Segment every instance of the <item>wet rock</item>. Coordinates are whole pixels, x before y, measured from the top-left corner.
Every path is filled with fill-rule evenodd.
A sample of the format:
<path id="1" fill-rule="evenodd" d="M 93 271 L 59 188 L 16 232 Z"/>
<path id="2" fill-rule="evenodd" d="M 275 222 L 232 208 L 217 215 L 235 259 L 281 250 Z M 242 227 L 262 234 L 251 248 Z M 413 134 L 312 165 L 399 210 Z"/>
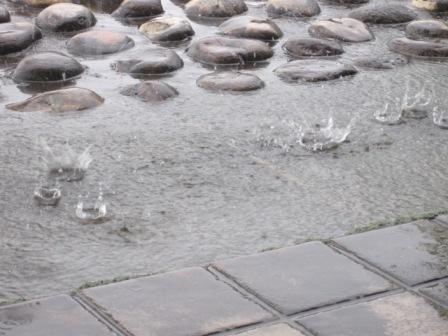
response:
<path id="1" fill-rule="evenodd" d="M 82 88 L 73 87 L 65 89 L 50 91 L 36 95 L 22 102 L 7 105 L 6 108 L 12 110 L 22 112 L 42 111 L 43 112 L 62 112 L 83 110 L 96 107 L 100 105 L 104 102 L 104 99 L 94 92 L 90 90 Z"/>
<path id="2" fill-rule="evenodd" d="M 159 15 L 163 13 L 164 11 L 160 0 L 124 0 L 121 4 L 111 15 L 118 18 L 134 18 L 149 17 Z"/>
<path id="3" fill-rule="evenodd" d="M 314 16 L 319 14 L 321 10 L 318 4 L 315 0 L 269 0 L 266 7 L 268 14 L 278 16 L 306 17 Z"/>
<path id="4" fill-rule="evenodd" d="M 74 31 L 86 29 L 95 25 L 96 19 L 92 12 L 86 7 L 79 5 L 67 3 L 61 3 L 49 6 L 40 12 L 36 20 L 36 25 L 44 30 L 48 30 L 57 32 Z"/>
<path id="5" fill-rule="evenodd" d="M 185 9 L 186 14 L 191 17 L 197 17 L 222 18 L 229 17 L 241 14 L 247 11 L 248 9 L 244 1 L 245 0 L 191 0 L 186 4 Z"/>
<path id="6" fill-rule="evenodd" d="M 64 54 L 55 52 L 44 52 L 32 55 L 31 55 L 24 58 L 17 66 L 13 74 L 13 80 L 18 83 L 25 82 L 25 83 L 55 81 L 63 81 L 72 79 L 83 73 L 84 69 L 80 63 L 74 59 Z"/>
<path id="7" fill-rule="evenodd" d="M 416 57 L 429 58 L 444 58 L 448 57 L 448 44 L 437 42 L 423 41 L 419 41 L 413 40 L 406 38 L 395 38 L 390 42 L 389 47 L 391 51 L 399 53 L 404 55 Z"/>
<path id="8" fill-rule="evenodd" d="M 30 6 L 37 7 L 44 7 L 59 3 L 70 3 L 73 1 L 69 0 L 24 0 L 25 3 Z"/>
<path id="9" fill-rule="evenodd" d="M 140 26 L 139 31 L 153 41 L 160 42 L 171 42 L 182 41 L 189 38 L 194 35 L 194 31 L 191 25 L 188 20 L 182 18 L 174 17 L 164 17 L 160 18 L 156 18 L 147 22 Z"/>
<path id="10" fill-rule="evenodd" d="M 111 31 L 88 31 L 76 35 L 70 39 L 67 46 L 70 53 L 77 55 L 102 55 L 114 53 L 126 50 L 132 48 L 135 44 L 133 40 L 129 37 L 127 35 Z"/>
<path id="11" fill-rule="evenodd" d="M 169 73 L 180 69 L 184 64 L 181 58 L 173 51 L 165 48 L 158 47 L 149 49 L 146 51 L 140 51 L 136 55 L 124 60 L 120 60 L 113 64 L 112 66 L 116 71 L 128 73 L 135 77 L 147 75 L 157 75 Z"/>
<path id="12" fill-rule="evenodd" d="M 448 0 L 413 0 L 412 3 L 413 7 L 424 9 L 429 11 L 438 12 L 443 12 L 448 11 Z"/>
<path id="13" fill-rule="evenodd" d="M 403 23 L 411 21 L 417 19 L 417 14 L 415 11 L 404 5 L 392 3 L 385 3 L 383 4 L 379 4 L 367 5 L 354 10 L 349 13 L 349 17 L 362 21 L 366 23 L 387 24 L 392 24 Z"/>
<path id="14" fill-rule="evenodd" d="M 27 22 L 17 22 L 15 23 L 4 23 L 0 24 L 0 55 L 5 55 L 11 53 L 17 52 L 27 48 L 34 42 L 42 38 L 41 32 L 34 24 Z"/>
<path id="15" fill-rule="evenodd" d="M 350 18 L 336 18 L 327 20 L 319 21 L 312 23 L 308 30 L 311 36 L 319 38 L 330 38 L 348 42 L 361 42 L 373 40 L 373 35 L 364 23 L 358 20 Z"/>
<path id="16" fill-rule="evenodd" d="M 283 44 L 283 48 L 290 56 L 297 57 L 331 56 L 343 54 L 343 49 L 340 43 L 335 41 L 318 39 L 316 38 L 290 38 Z"/>
<path id="17" fill-rule="evenodd" d="M 357 70 L 353 66 L 344 64 L 336 61 L 311 59 L 309 60 L 298 60 L 290 62 L 274 70 L 275 73 L 281 78 L 287 81 L 297 81 L 302 80 L 312 82 L 336 79 L 342 77 L 356 74 Z"/>
<path id="18" fill-rule="evenodd" d="M 238 72 L 214 72 L 216 73 L 207 74 L 200 77 L 197 81 L 197 85 L 202 88 L 214 91 L 247 91 L 256 90 L 264 87 L 264 82 L 258 77 L 254 75 Z"/>
<path id="19" fill-rule="evenodd" d="M 156 102 L 165 100 L 174 97 L 178 95 L 178 91 L 171 86 L 163 82 L 157 81 L 146 81 L 141 83 L 129 86 L 125 88 L 120 91 L 121 94 L 127 96 L 136 96 L 141 100 L 147 102 Z"/>
<path id="20" fill-rule="evenodd" d="M 249 39 L 242 39 L 223 37 L 213 37 L 206 37 L 193 42 L 187 49 L 187 54 L 195 60 L 205 64 L 216 65 L 245 64 L 243 63 L 262 61 L 272 57 L 273 51 L 269 45 L 260 41 Z"/>
<path id="21" fill-rule="evenodd" d="M 420 20 L 414 21 L 409 23 L 406 28 L 406 37 L 417 40 L 428 39 L 443 39 L 448 38 L 448 25 L 442 21 L 434 20 Z"/>
<path id="22" fill-rule="evenodd" d="M 276 23 L 268 19 L 258 18 L 250 16 L 237 16 L 239 17 L 232 18 L 226 21 L 219 26 L 219 32 L 224 35 L 243 38 L 248 38 L 261 40 L 268 41 L 276 40 L 282 37 L 283 33 Z"/>
<path id="23" fill-rule="evenodd" d="M 10 22 L 10 14 L 8 10 L 5 7 L 1 6 L 0 7 L 0 23 Z"/>
<path id="24" fill-rule="evenodd" d="M 393 56 L 373 57 L 366 57 L 357 59 L 354 61 L 354 65 L 360 68 L 376 70 L 385 70 L 392 69 L 400 65 L 408 64 L 408 58 L 398 55 Z"/>

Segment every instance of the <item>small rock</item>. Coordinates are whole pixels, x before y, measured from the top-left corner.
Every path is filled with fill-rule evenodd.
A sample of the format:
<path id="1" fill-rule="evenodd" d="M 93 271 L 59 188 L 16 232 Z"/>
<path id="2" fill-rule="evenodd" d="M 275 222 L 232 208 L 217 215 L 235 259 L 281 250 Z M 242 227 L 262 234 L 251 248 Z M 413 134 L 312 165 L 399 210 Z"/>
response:
<path id="1" fill-rule="evenodd" d="M 162 101 L 174 97 L 178 95 L 178 91 L 171 86 L 163 82 L 157 81 L 146 81 L 141 83 L 129 86 L 120 91 L 121 94 L 127 96 L 136 96 L 141 100 L 147 102 L 155 102 Z"/>
<path id="2" fill-rule="evenodd" d="M 171 42 L 182 41 L 194 35 L 194 31 L 191 25 L 188 20 L 182 18 L 174 17 L 163 17 L 161 18 L 156 18 L 147 22 L 140 26 L 139 31 L 153 41 L 158 42 Z"/>
<path id="3" fill-rule="evenodd" d="M 231 18 L 223 23 L 219 27 L 219 32 L 224 35 L 242 38 L 259 39 L 257 40 L 270 41 L 276 40 L 284 36 L 281 30 L 276 23 L 268 19 L 258 18 L 250 16 L 240 16 L 233 18 Z"/>
<path id="4" fill-rule="evenodd" d="M 41 32 L 34 24 L 27 22 L 17 22 L 15 23 L 4 23 L 0 24 L 0 55 L 5 55 L 11 53 L 17 52 L 27 48 L 34 42 L 42 38 Z"/>
<path id="5" fill-rule="evenodd" d="M 281 16 L 304 17 L 309 17 L 317 15 L 321 12 L 320 6 L 318 4 L 315 0 L 268 0 L 266 9 L 267 9 L 268 14 L 276 16 Z"/>
<path id="6" fill-rule="evenodd" d="M 379 57 L 368 57 L 356 59 L 354 62 L 355 66 L 366 69 L 381 70 L 386 70 L 395 68 L 396 66 L 408 64 L 407 58 L 397 55 L 386 57 L 388 56 Z"/>
<path id="7" fill-rule="evenodd" d="M 304 57 L 327 56 L 341 55 L 344 52 L 341 44 L 335 41 L 318 39 L 316 38 L 290 38 L 283 44 L 283 48 L 290 56 L 297 57 Z"/>
<path id="8" fill-rule="evenodd" d="M 95 25 L 96 19 L 92 12 L 86 7 L 79 5 L 67 3 L 61 3 L 49 6 L 40 12 L 36 20 L 36 25 L 45 30 L 59 32 L 70 31 L 74 31 L 86 29 Z"/>
<path id="9" fill-rule="evenodd" d="M 436 20 L 420 20 L 414 21 L 409 23 L 406 28 L 406 36 L 411 39 L 419 40 L 430 39 L 444 39 L 448 38 L 448 25 L 442 21 Z"/>
<path id="10" fill-rule="evenodd" d="M 127 35 L 111 31 L 88 31 L 76 35 L 70 39 L 67 46 L 70 53 L 77 55 L 102 55 L 120 52 L 132 48 L 135 44 L 133 40 L 129 37 Z"/>
<path id="11" fill-rule="evenodd" d="M 393 3 L 385 3 L 381 4 L 377 4 L 367 5 L 354 10 L 349 13 L 349 17 L 362 21 L 366 23 L 383 24 L 395 24 L 408 22 L 417 19 L 418 15 L 415 11 L 404 5 Z"/>
<path id="12" fill-rule="evenodd" d="M 373 35 L 365 24 L 358 20 L 350 18 L 337 18 L 327 20 L 319 21 L 312 23 L 308 30 L 311 36 L 319 38 L 329 38 L 336 39 L 347 42 L 363 42 L 373 40 Z"/>
<path id="13" fill-rule="evenodd" d="M 406 38 L 395 38 L 390 42 L 389 47 L 391 51 L 399 53 L 404 55 L 416 57 L 429 58 L 444 58 L 448 57 L 448 44 L 438 42 L 424 41 L 419 41 L 413 40 Z"/>
<path id="14" fill-rule="evenodd" d="M 82 88 L 73 87 L 71 88 L 45 92 L 38 94 L 22 102 L 7 105 L 6 108 L 12 110 L 22 112 L 31 112 L 35 111 L 50 112 L 57 112 L 78 111 L 93 108 L 99 106 L 104 102 L 104 98 L 101 97 L 94 92 L 90 90 Z"/>
<path id="15" fill-rule="evenodd" d="M 245 0 L 191 0 L 186 4 L 185 9 L 186 14 L 191 17 L 218 18 L 222 18 L 229 17 L 241 14 L 247 11 L 248 9 L 244 1 Z"/>
<path id="16" fill-rule="evenodd" d="M 72 79 L 82 74 L 84 70 L 83 66 L 76 60 L 64 54 L 55 52 L 43 52 L 37 54 L 31 55 L 24 58 L 17 66 L 13 74 L 13 80 L 19 83 L 23 82 L 28 83 L 37 82 L 60 81 L 64 81 Z"/>
<path id="17" fill-rule="evenodd" d="M 200 77 L 197 81 L 197 85 L 202 88 L 214 91 L 247 91 L 256 90 L 264 87 L 264 82 L 258 77 L 254 75 L 238 72 L 214 72 L 216 73 L 207 74 Z"/>
<path id="18" fill-rule="evenodd" d="M 187 49 L 187 54 L 196 61 L 206 64 L 215 65 L 220 65 L 243 64 L 249 62 L 263 61 L 273 56 L 272 48 L 267 44 L 258 40 L 221 37 L 211 36 L 213 37 L 206 37 L 193 42 Z"/>
<path id="19" fill-rule="evenodd" d="M 0 23 L 10 22 L 10 14 L 8 10 L 5 7 L 1 6 L 0 7 Z"/>
<path id="20" fill-rule="evenodd" d="M 335 61 L 310 59 L 311 60 L 298 60 L 290 62 L 274 70 L 275 73 L 281 78 L 287 81 L 297 81 L 301 80 L 311 82 L 315 82 L 336 79 L 341 77 L 353 75 L 357 73 L 357 70 L 352 66 Z"/>
<path id="21" fill-rule="evenodd" d="M 124 0 L 121 4 L 111 15 L 118 18 L 135 18 L 150 17 L 162 14 L 164 11 L 160 0 Z"/>
<path id="22" fill-rule="evenodd" d="M 425 9 L 426 10 L 436 12 L 444 12 L 448 11 L 448 0 L 412 0 L 412 5 L 417 8 Z"/>

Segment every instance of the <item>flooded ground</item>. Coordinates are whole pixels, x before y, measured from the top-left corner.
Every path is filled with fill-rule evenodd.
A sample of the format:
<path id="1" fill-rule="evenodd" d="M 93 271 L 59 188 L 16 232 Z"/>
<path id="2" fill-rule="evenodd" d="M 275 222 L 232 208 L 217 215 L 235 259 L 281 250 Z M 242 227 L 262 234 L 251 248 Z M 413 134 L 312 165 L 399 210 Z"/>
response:
<path id="1" fill-rule="evenodd" d="M 393 219 L 399 216 L 448 208 L 446 187 L 448 178 L 446 131 L 435 126 L 431 117 L 392 126 L 378 124 L 372 119 L 376 110 L 384 108 L 385 100 L 403 96 L 407 79 L 434 82 L 439 103 L 447 107 L 448 63 L 415 60 L 391 70 L 361 70 L 355 77 L 320 83 L 287 84 L 274 75 L 273 70 L 288 60 L 280 47 L 289 36 L 308 36 L 307 27 L 312 20 L 342 16 L 348 12 L 348 8 L 321 2 L 322 14 L 310 20 L 276 19 L 285 36 L 274 46 L 275 55 L 266 65 L 245 69 L 265 80 L 265 89 L 243 94 L 218 94 L 196 87 L 196 78 L 211 71 L 191 60 L 185 53 L 186 44 L 174 48 L 185 62 L 185 67 L 162 80 L 179 90 L 179 97 L 160 103 L 147 103 L 118 94 L 121 87 L 139 82 L 125 74 L 118 74 L 109 67 L 112 62 L 151 44 L 134 26 L 123 25 L 104 13 L 95 13 L 99 23 L 92 29 L 107 29 L 126 33 L 136 41 L 136 47 L 126 52 L 98 58 L 76 57 L 88 69 L 77 82 L 76 86 L 92 89 L 105 98 L 105 103 L 94 110 L 60 114 L 11 112 L 2 106 L 28 98 L 30 88 L 18 87 L 8 76 L 21 56 L 1 59 L 0 158 L 0 300 L 38 297 L 70 290 L 87 281 L 157 272 L 255 252 L 272 247 L 289 245 L 309 239 L 339 236 L 374 221 Z M 93 160 L 83 180 L 61 183 L 62 196 L 57 207 L 40 207 L 33 201 L 33 193 L 47 173 L 40 157 L 44 154 L 43 140 L 53 149 L 68 143 L 79 154 L 89 146 Z M 344 127 L 354 118 L 355 123 L 347 142 L 329 152 L 313 153 L 290 141 L 286 124 L 292 120 L 305 120 L 311 123 L 325 121 L 331 112 L 337 125 Z M 403 34 L 404 26 L 372 26 L 376 39 L 370 43 L 344 44 L 345 52 L 339 59 L 350 62 L 360 57 L 389 54 L 386 42 Z M 94 202 L 101 193 L 107 205 L 109 220 L 97 225 L 84 225 L 75 214 L 79 202 Z M 25 53 L 49 50 L 66 51 L 67 35 L 47 35 Z M 192 23 L 197 38 L 215 34 L 217 26 Z M 162 0 L 166 14 L 184 16 L 183 9 L 168 0 Z M 15 15 L 13 20 L 20 20 L 37 13 L 21 13 L 19 8 L 3 0 Z M 266 16 L 259 2 L 251 2 L 249 10 L 250 15 Z"/>

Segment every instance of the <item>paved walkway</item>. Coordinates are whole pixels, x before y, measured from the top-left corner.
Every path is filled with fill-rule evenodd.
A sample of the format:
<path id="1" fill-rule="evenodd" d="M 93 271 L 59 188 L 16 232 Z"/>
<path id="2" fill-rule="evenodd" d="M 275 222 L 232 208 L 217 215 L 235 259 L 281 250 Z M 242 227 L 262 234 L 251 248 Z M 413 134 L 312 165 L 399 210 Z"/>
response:
<path id="1" fill-rule="evenodd" d="M 219 261 L 205 267 L 197 267 L 85 289 L 72 295 L 60 295 L 40 300 L 0 307 L 0 336 L 109 336 L 113 335 L 142 336 L 185 336 L 218 335 L 266 336 L 448 336 L 448 217 L 441 216 L 431 221 L 420 221 L 347 236 L 324 243 L 318 241 L 229 260 Z"/>

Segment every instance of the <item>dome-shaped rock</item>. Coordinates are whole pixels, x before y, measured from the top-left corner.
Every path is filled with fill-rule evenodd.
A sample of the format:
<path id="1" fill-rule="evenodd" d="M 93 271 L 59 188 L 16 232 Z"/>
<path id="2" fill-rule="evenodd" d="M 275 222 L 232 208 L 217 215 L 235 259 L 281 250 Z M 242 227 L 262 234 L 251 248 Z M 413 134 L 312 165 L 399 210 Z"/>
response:
<path id="1" fill-rule="evenodd" d="M 114 53 L 126 50 L 134 47 L 135 43 L 131 38 L 124 34 L 111 31 L 88 31 L 76 35 L 69 40 L 67 46 L 70 53 L 77 55 L 88 55 L 92 56 L 97 55 L 102 55 Z"/>
<path id="2" fill-rule="evenodd" d="M 178 95 L 178 91 L 171 86 L 163 82 L 159 81 L 146 81 L 141 83 L 129 86 L 125 88 L 120 91 L 121 94 L 127 96 L 133 96 L 137 97 L 141 100 L 147 102 L 155 102 L 162 101 L 174 97 Z"/>
<path id="3" fill-rule="evenodd" d="M 135 18 L 150 17 L 162 14 L 164 11 L 160 0 L 124 0 L 121 4 L 111 15 L 118 18 Z"/>
<path id="4" fill-rule="evenodd" d="M 200 77 L 197 81 L 197 85 L 202 88 L 214 91 L 247 91 L 256 90 L 264 87 L 264 82 L 258 77 L 254 75 L 238 72 L 214 72 L 216 73 L 207 74 Z"/>
<path id="5" fill-rule="evenodd" d="M 343 49 L 340 43 L 330 40 L 326 40 L 314 38 L 290 38 L 284 43 L 282 47 L 290 56 L 295 57 L 305 57 L 326 56 L 330 56 L 339 55 L 343 53 Z"/>
<path id="6" fill-rule="evenodd" d="M 381 4 L 376 4 L 368 5 L 358 8 L 354 10 L 349 13 L 349 17 L 362 21 L 366 23 L 385 24 L 392 24 L 403 23 L 411 21 L 417 19 L 418 15 L 415 11 L 405 5 L 393 3 L 385 3 Z"/>
<path id="7" fill-rule="evenodd" d="M 319 38 L 330 38 L 348 42 L 361 42 L 368 41 L 373 39 L 373 35 L 365 24 L 358 20 L 350 18 L 336 18 L 332 19 L 319 21 L 312 23 L 308 30 L 311 36 Z"/>
<path id="8" fill-rule="evenodd" d="M 48 30 L 57 32 L 82 30 L 91 27 L 96 24 L 96 19 L 92 12 L 86 7 L 79 5 L 67 3 L 61 3 L 49 6 L 40 12 L 36 20 L 36 24 L 43 30 Z"/>
<path id="9" fill-rule="evenodd" d="M 266 7 L 268 14 L 275 16 L 281 16 L 304 17 L 309 17 L 314 16 L 319 14 L 321 10 L 319 4 L 314 0 L 268 0 Z"/>
<path id="10" fill-rule="evenodd" d="M 444 58 L 448 57 L 448 43 L 443 43 L 437 42 L 412 40 L 407 38 L 394 38 L 389 44 L 391 51 L 399 53 L 404 55 L 416 57 L 427 58 Z"/>
<path id="11" fill-rule="evenodd" d="M 244 38 L 256 39 L 265 41 L 269 41 L 276 40 L 282 37 L 283 33 L 276 23 L 268 19 L 258 18 L 250 16 L 236 16 L 238 17 L 231 18 L 226 21 L 219 26 L 219 32 L 224 35 L 229 36 Z"/>
<path id="12" fill-rule="evenodd" d="M 41 32 L 34 24 L 27 22 L 17 22 L 15 23 L 4 23 L 0 24 L 0 55 L 5 55 L 11 53 L 17 52 L 27 48 L 34 42 L 42 38 Z"/>
<path id="13" fill-rule="evenodd" d="M 171 42 L 182 41 L 194 35 L 194 31 L 191 25 L 188 20 L 182 18 L 174 17 L 163 17 L 159 18 L 156 18 L 147 22 L 143 24 L 139 27 L 139 31 L 153 41 L 158 42 Z"/>
<path id="14" fill-rule="evenodd" d="M 191 17 L 218 18 L 229 17 L 241 14 L 247 11 L 248 9 L 244 1 L 245 0 L 191 0 L 186 4 L 185 9 L 186 14 Z"/>
<path id="15" fill-rule="evenodd" d="M 414 21 L 409 23 L 406 28 L 406 36 L 409 38 L 418 40 L 423 39 L 421 40 L 428 39 L 444 39 L 448 38 L 448 25 L 441 21 L 435 20 L 420 20 Z"/>
<path id="16" fill-rule="evenodd" d="M 0 23 L 10 22 L 10 14 L 8 10 L 5 7 L 1 6 L 0 7 Z"/>

